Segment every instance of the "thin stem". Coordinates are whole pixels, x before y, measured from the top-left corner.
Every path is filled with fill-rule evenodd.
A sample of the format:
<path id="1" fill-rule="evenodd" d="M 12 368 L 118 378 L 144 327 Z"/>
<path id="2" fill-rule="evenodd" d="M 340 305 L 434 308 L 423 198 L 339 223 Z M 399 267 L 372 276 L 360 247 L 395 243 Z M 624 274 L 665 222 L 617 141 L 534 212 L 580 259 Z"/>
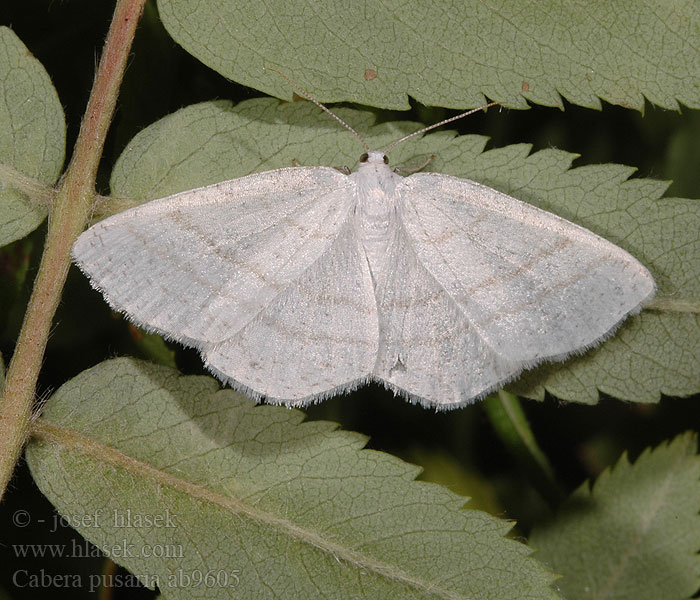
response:
<path id="1" fill-rule="evenodd" d="M 539 447 L 517 396 L 501 390 L 496 396 L 491 396 L 484 400 L 483 406 L 496 433 L 511 454 L 524 469 L 539 492 L 553 509 L 565 498 L 556 481 L 553 470 L 546 456 Z"/>
<path id="2" fill-rule="evenodd" d="M 9 165 L 4 164 L 0 164 L 0 182 L 6 187 L 19 191 L 34 205 L 50 208 L 55 195 L 56 191 L 53 187 L 45 185 L 13 168 Z"/>
<path id="3" fill-rule="evenodd" d="M 111 582 L 118 571 L 118 565 L 105 556 L 103 564 L 102 575 L 100 585 L 97 591 L 97 600 L 112 600 L 115 587 L 115 585 L 107 585 L 107 582 Z"/>
<path id="4" fill-rule="evenodd" d="M 36 179 L 28 176 L 8 165 L 0 163 L 0 185 L 16 190 L 22 193 L 29 203 L 34 206 L 50 209 L 57 194 L 57 190 L 53 187 L 43 184 Z M 131 198 L 93 194 L 93 204 L 91 215 L 90 224 L 139 205 L 142 201 Z"/>
<path id="5" fill-rule="evenodd" d="M 0 402 L 0 498 L 3 495 L 29 433 L 36 385 L 53 318 L 59 302 L 70 264 L 70 248 L 87 223 L 92 205 L 96 173 L 111 120 L 136 28 L 146 0 L 118 0 L 84 118 L 82 122 L 72 159 L 59 188 L 49 218 L 49 225 L 43 255 L 13 357 L 8 370 Z"/>

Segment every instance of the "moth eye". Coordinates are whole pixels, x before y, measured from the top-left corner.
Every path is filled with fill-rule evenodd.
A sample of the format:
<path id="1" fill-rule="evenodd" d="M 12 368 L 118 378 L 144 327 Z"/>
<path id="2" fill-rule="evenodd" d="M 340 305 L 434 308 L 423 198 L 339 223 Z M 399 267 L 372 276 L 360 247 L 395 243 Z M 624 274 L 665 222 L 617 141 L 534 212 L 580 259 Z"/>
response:
<path id="1" fill-rule="evenodd" d="M 368 158 L 368 154 L 367 153 L 363 153 L 360 158 L 360 162 L 363 163 L 367 162 Z"/>
<path id="2" fill-rule="evenodd" d="M 383 157 L 384 164 L 389 164 L 389 160 L 387 156 L 385 154 Z"/>

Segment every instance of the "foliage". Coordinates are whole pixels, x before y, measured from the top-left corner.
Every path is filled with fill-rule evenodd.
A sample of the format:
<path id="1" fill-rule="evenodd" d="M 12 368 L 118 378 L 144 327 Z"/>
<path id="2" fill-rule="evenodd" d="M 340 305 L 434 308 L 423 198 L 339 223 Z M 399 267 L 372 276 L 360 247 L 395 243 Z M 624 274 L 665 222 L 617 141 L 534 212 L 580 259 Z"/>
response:
<path id="1" fill-rule="evenodd" d="M 28 460 L 37 484 L 62 514 L 103 514 L 98 526 L 76 526 L 96 547 L 110 549 L 120 538 L 140 550 L 146 540 L 152 549 L 173 549 L 167 558 L 128 556 L 119 561 L 135 573 L 150 574 L 143 581 L 171 598 L 227 598 L 232 593 L 247 598 L 454 598 L 490 598 L 496 590 L 503 597 L 554 598 L 550 576 L 528 554 L 526 546 L 503 537 L 511 525 L 479 511 L 459 510 L 466 500 L 434 484 L 413 481 L 418 469 L 386 454 L 361 449 L 366 440 L 358 434 L 336 430 L 336 425 L 322 421 L 302 423 L 302 412 L 258 405 L 230 390 L 222 390 L 210 377 L 179 377 L 173 370 L 117 358 L 82 373 L 58 390 L 44 414 L 36 442 L 29 447 Z M 203 592 L 197 585 L 183 585 L 172 573 L 195 573 L 199 570 L 222 575 L 218 584 Z M 125 526 L 111 516 L 133 514 L 170 515 L 168 526 Z M 436 559 L 441 556 L 455 557 L 447 563 Z"/>
<path id="2" fill-rule="evenodd" d="M 582 484 L 561 507 L 557 516 L 536 526 L 528 541 L 538 550 L 538 557 L 553 570 L 565 576 L 558 584 L 564 596 L 571 600 L 590 598 L 605 600 L 633 598 L 637 600 L 667 598 L 687 598 L 696 591 L 700 574 L 700 557 L 696 554 L 700 525 L 700 461 L 697 455 L 697 436 L 685 434 L 653 450 L 647 449 L 632 466 L 624 454 L 612 470 L 605 470 L 590 490 L 588 483 Z"/>

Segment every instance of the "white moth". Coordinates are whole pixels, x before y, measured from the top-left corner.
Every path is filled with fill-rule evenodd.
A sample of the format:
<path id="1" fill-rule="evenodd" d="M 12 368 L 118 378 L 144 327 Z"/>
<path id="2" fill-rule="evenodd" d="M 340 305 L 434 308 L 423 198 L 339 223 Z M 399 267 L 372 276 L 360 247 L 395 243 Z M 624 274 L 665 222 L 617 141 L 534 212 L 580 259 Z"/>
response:
<path id="1" fill-rule="evenodd" d="M 409 400 L 441 409 L 466 405 L 503 386 L 522 371 L 546 360 L 559 360 L 597 345 L 653 297 L 656 285 L 647 269 L 625 251 L 580 226 L 475 182 L 441 174 L 417 173 L 404 178 L 390 169 L 385 152 L 370 151 L 362 157 L 357 172 L 347 175 L 328 167 L 292 167 L 260 173 L 160 198 L 106 219 L 84 232 L 73 246 L 73 259 L 111 306 L 142 327 L 199 350 L 208 369 L 222 381 L 257 399 L 300 406 L 347 391 L 376 380 Z"/>

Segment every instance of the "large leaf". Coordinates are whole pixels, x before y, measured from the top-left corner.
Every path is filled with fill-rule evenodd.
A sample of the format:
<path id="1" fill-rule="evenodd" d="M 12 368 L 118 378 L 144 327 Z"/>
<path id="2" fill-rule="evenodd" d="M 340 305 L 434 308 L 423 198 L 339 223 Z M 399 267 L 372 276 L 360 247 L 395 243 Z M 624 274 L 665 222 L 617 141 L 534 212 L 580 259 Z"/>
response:
<path id="1" fill-rule="evenodd" d="M 326 422 L 302 423 L 303 413 L 278 407 L 258 405 L 230 390 L 220 391 L 212 377 L 180 376 L 174 370 L 128 359 L 115 359 L 88 370 L 62 386 L 49 403 L 26 455 L 37 485 L 89 541 L 101 548 L 118 548 L 115 560 L 140 576 L 149 585 L 157 584 L 166 598 L 319 598 L 416 599 L 555 598 L 550 575 L 531 557 L 527 546 L 504 537 L 512 525 L 482 512 L 462 509 L 465 499 L 437 485 L 413 481 L 419 469 L 386 454 L 362 449 L 367 439 Z M 213 573 L 206 583 L 194 581 Z M 140 519 L 144 514 L 151 518 L 150 525 Z M 89 523 L 81 517 L 97 515 Z"/>
<path id="2" fill-rule="evenodd" d="M 527 100 L 551 106 L 561 106 L 561 96 L 573 103 L 595 108 L 600 107 L 600 99 L 642 110 L 645 98 L 665 108 L 678 108 L 677 100 L 691 107 L 700 107 L 700 51 L 696 42 L 700 37 L 700 13 L 694 0 L 655 3 L 617 0 L 597 3 L 594 8 L 573 0 L 487 2 L 447 0 L 421 2 L 357 0 L 353 2 L 319 2 L 315 0 L 272 0 L 264 2 L 233 2 L 229 0 L 198 0 L 195 8 L 190 0 L 158 0 L 162 21 L 175 40 L 197 58 L 230 79 L 282 98 L 290 97 L 290 85 L 264 69 L 273 67 L 296 79 L 321 101 L 353 101 L 372 106 L 407 109 L 409 94 L 423 104 L 459 108 L 483 105 L 484 96 L 523 108 Z"/>
<path id="3" fill-rule="evenodd" d="M 685 434 L 668 444 L 643 453 L 633 466 L 624 455 L 612 471 L 606 471 L 598 479 L 592 489 L 585 482 L 568 500 L 554 519 L 536 528 L 531 535 L 530 542 L 538 551 L 536 556 L 555 571 L 565 576 L 557 584 L 567 600 L 591 599 L 604 600 L 681 600 L 694 594 L 700 585 L 700 518 L 700 459 L 697 455 L 697 435 Z"/>
<path id="4" fill-rule="evenodd" d="M 616 165 L 587 166 L 570 170 L 573 155 L 553 149 L 530 154 L 528 145 L 516 145 L 482 153 L 486 139 L 478 136 L 453 137 L 450 133 L 435 133 L 400 145 L 392 154 L 393 165 L 416 165 L 432 153 L 437 156 L 427 169 L 477 180 L 583 225 L 628 250 L 650 268 L 659 286 L 660 308 L 629 319 L 616 336 L 595 350 L 562 364 L 551 364 L 526 374 L 516 388 L 521 394 L 541 398 L 546 388 L 562 399 L 591 403 L 597 401 L 599 390 L 630 401 L 658 402 L 660 393 L 686 395 L 700 391 L 700 320 L 700 202 L 680 199 L 658 199 L 667 184 L 647 179 L 627 180 L 633 169 Z M 119 159 L 112 176 L 113 194 L 145 200 L 266 169 L 289 166 L 296 160 L 305 165 L 355 165 L 362 148 L 354 138 L 310 103 L 283 103 L 270 99 L 255 99 L 233 107 L 224 101 L 190 106 L 152 125 L 134 138 Z M 408 123 L 388 123 L 372 127 L 373 115 L 341 108 L 338 113 L 365 135 L 372 147 L 381 148 L 419 125 Z"/>
<path id="5" fill-rule="evenodd" d="M 46 217 L 47 205 L 38 198 L 12 186 L 25 175 L 32 183 L 36 181 L 46 184 L 53 184 L 57 179 L 64 160 L 65 146 L 65 125 L 62 107 L 48 75 L 41 64 L 33 57 L 15 34 L 8 27 L 0 27 L 0 144 L 0 243 L 0 247 L 22 237 L 37 227 Z"/>

